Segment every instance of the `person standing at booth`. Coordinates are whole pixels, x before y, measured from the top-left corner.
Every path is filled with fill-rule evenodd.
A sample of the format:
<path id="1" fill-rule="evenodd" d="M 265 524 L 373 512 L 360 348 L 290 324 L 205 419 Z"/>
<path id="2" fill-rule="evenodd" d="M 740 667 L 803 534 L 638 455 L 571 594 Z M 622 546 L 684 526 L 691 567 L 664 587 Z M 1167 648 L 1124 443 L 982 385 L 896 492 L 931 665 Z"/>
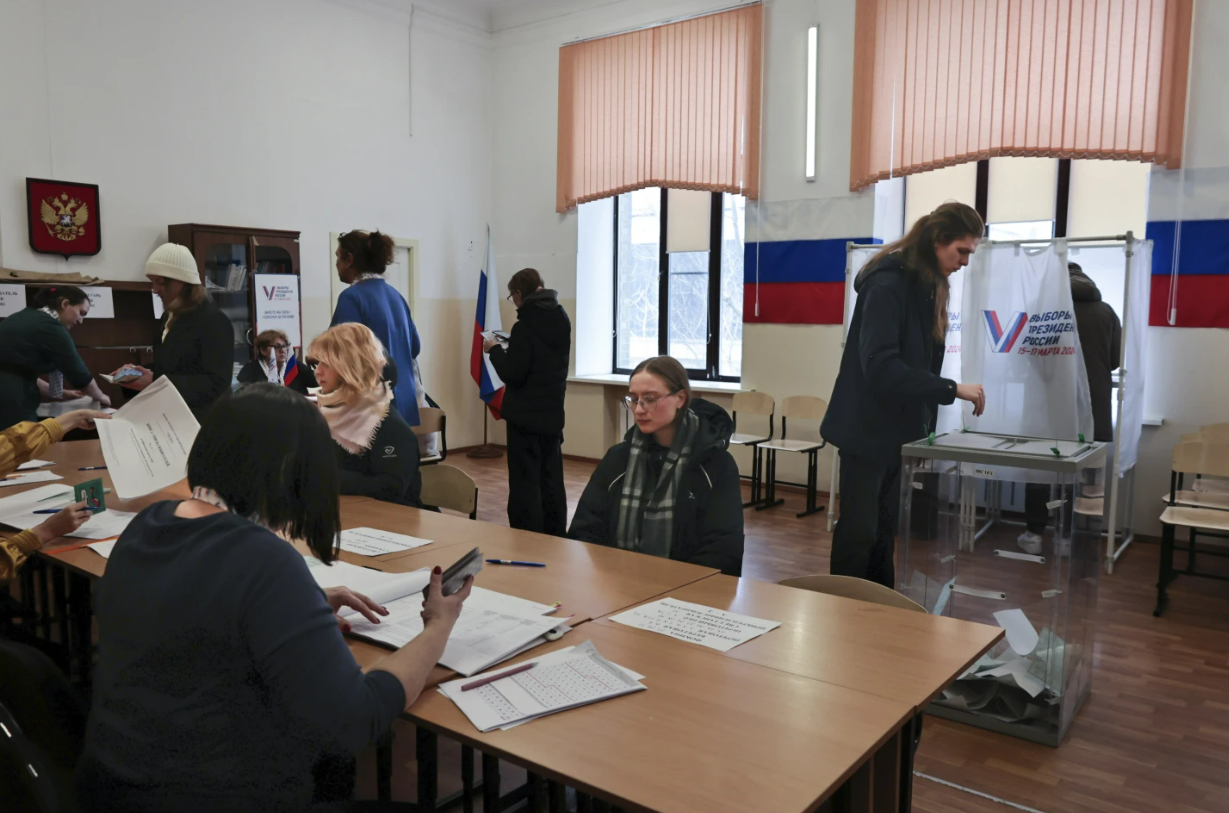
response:
<path id="1" fill-rule="evenodd" d="M 821 435 L 840 450 L 840 515 L 833 537 L 830 565 L 831 574 L 858 577 L 895 588 L 893 555 L 900 497 L 901 446 L 925 437 L 934 430 L 938 407 L 960 399 L 972 403 L 975 416 L 984 411 L 984 393 L 981 384 L 960 384 L 940 376 L 948 324 L 949 276 L 966 266 L 985 231 L 982 219 L 971 206 L 949 201 L 918 220 L 904 237 L 882 248 L 860 271 L 853 285 L 858 296 L 831 401 L 821 426 Z"/>
<path id="2" fill-rule="evenodd" d="M 339 238 L 336 253 L 336 269 L 340 280 L 350 286 L 341 293 L 330 326 L 353 322 L 364 325 L 372 331 L 385 349 L 396 371 L 389 377 L 393 383 L 394 405 L 409 426 L 416 426 L 420 423 L 414 365 L 421 348 L 418 334 L 407 302 L 382 276 L 393 260 L 394 246 L 392 238 L 379 232 L 349 231 Z"/>
<path id="3" fill-rule="evenodd" d="M 110 400 L 100 389 L 78 353 L 69 331 L 84 320 L 90 309 L 90 302 L 85 292 L 76 286 L 48 286 L 36 296 L 37 307 L 28 307 L 0 322 L 0 431 L 18 423 L 39 421 L 37 410 L 41 400 L 59 400 L 67 393 L 63 386 L 65 379 L 73 388 L 80 388 L 103 406 L 110 406 Z M 39 375 L 47 375 L 48 381 L 41 380 Z"/>
<path id="4" fill-rule="evenodd" d="M 500 414 L 507 424 L 508 469 L 509 473 L 508 513 L 510 527 L 563 537 L 567 529 L 567 500 L 564 485 L 561 447 L 565 417 L 564 403 L 571 342 L 571 322 L 564 308 L 559 304 L 556 291 L 544 288 L 539 272 L 529 267 L 517 272 L 508 282 L 509 297 L 517 308 L 518 316 L 505 349 L 494 338 L 484 341 L 484 350 L 490 354 L 491 362 L 506 387 Z"/>
<path id="5" fill-rule="evenodd" d="M 208 296 L 192 252 L 185 246 L 166 242 L 152 253 L 145 266 L 145 274 L 151 281 L 153 293 L 160 298 L 164 309 L 159 331 L 153 342 L 153 368 L 149 369 L 138 365 L 125 365 L 124 369 L 132 369 L 142 373 L 138 379 L 118 383 L 131 391 L 145 390 L 157 378 L 168 377 L 200 423 L 210 408 L 232 386 L 235 337 L 230 320 Z"/>

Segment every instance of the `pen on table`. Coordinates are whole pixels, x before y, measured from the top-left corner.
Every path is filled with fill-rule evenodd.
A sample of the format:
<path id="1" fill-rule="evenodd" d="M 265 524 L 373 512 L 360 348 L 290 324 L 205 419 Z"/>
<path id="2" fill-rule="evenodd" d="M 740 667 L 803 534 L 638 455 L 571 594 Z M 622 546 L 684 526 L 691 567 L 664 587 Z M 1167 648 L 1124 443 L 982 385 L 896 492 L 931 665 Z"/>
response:
<path id="1" fill-rule="evenodd" d="M 32 512 L 32 513 L 41 515 L 45 514 L 49 515 L 59 513 L 62 509 L 41 509 Z M 102 510 L 98 508 L 90 507 L 87 509 L 96 514 Z"/>
<path id="2" fill-rule="evenodd" d="M 461 691 L 467 691 L 487 685 L 498 680 L 518 674 L 527 671 L 535 666 L 537 662 L 530 662 L 501 673 L 485 677 L 462 685 Z"/>
<path id="3" fill-rule="evenodd" d="M 101 470 L 105 470 L 108 468 L 105 466 L 87 466 L 78 468 L 78 471 L 88 471 Z"/>
<path id="4" fill-rule="evenodd" d="M 485 559 L 486 563 L 493 564 L 532 567 L 546 567 L 546 563 L 539 563 L 535 562 L 511 560 L 497 559 Z"/>

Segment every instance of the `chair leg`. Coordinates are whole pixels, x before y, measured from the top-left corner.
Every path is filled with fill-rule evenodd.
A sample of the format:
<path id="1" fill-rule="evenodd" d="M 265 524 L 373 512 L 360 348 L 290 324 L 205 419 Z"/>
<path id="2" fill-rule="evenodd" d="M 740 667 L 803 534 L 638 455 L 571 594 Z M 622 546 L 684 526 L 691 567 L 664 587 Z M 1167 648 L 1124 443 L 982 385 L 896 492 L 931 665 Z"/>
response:
<path id="1" fill-rule="evenodd" d="M 776 498 L 776 459 L 777 453 L 775 449 L 769 449 L 767 453 L 767 457 L 765 481 L 765 496 L 763 501 L 755 507 L 758 512 L 783 504 L 785 500 Z"/>
<path id="2" fill-rule="evenodd" d="M 1153 615 L 1157 618 L 1161 616 L 1167 603 L 1167 587 L 1173 577 L 1173 553 L 1175 526 L 1168 524 L 1162 524 L 1162 540 L 1160 558 L 1158 569 L 1157 600 Z"/>
<path id="3" fill-rule="evenodd" d="M 422 727 L 416 727 L 416 746 L 418 793 L 417 802 L 419 810 L 430 813 L 436 809 L 438 794 L 438 739 L 434 732 Z"/>
<path id="4" fill-rule="evenodd" d="M 462 790 L 462 807 L 463 813 L 474 813 L 474 751 L 473 747 L 462 745 L 461 750 Z"/>
<path id="5" fill-rule="evenodd" d="M 750 493 L 751 499 L 743 504 L 744 508 L 756 505 L 760 502 L 760 493 L 762 472 L 761 471 L 761 451 L 757 443 L 750 446 L 753 456 L 750 489 Z"/>
<path id="6" fill-rule="evenodd" d="M 501 813 L 500 780 L 499 762 L 498 758 L 483 753 L 482 763 L 483 809 L 484 813 Z"/>
<path id="7" fill-rule="evenodd" d="M 806 509 L 796 515 L 800 518 L 825 510 L 825 506 L 817 505 L 818 459 L 818 450 L 813 450 L 808 453 L 808 462 L 806 492 Z"/>

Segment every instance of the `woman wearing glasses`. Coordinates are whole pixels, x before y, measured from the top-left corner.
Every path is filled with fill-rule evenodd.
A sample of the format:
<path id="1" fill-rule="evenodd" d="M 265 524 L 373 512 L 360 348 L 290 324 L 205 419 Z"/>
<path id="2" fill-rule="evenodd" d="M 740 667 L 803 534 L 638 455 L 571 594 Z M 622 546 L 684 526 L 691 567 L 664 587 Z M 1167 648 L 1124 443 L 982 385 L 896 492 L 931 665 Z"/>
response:
<path id="1" fill-rule="evenodd" d="M 309 387 L 313 388 L 318 386 L 313 374 L 307 365 L 300 365 L 289 342 L 288 336 L 280 330 L 266 330 L 258 335 L 256 342 L 257 359 L 248 362 L 240 371 L 237 377 L 238 382 L 245 385 L 265 382 L 288 387 L 302 394 L 307 394 Z"/>
<path id="2" fill-rule="evenodd" d="M 568 534 L 572 538 L 720 569 L 726 575 L 741 576 L 744 537 L 741 487 L 737 467 L 727 448 L 733 424 L 724 409 L 692 396 L 687 375 L 681 364 L 667 355 L 643 360 L 633 371 L 624 403 L 636 421 L 623 440 L 608 451 L 591 478 L 581 498 Z"/>

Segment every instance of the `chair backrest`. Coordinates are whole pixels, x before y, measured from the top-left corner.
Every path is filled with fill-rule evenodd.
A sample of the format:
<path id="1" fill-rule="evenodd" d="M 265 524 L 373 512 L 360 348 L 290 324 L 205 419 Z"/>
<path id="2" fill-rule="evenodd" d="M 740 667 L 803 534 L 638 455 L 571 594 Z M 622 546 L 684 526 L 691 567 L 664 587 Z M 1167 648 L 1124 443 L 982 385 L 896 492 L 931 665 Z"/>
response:
<path id="1" fill-rule="evenodd" d="M 422 484 L 421 501 L 426 505 L 458 511 L 467 514 L 472 519 L 476 519 L 478 492 L 475 482 L 469 475 L 454 466 L 440 464 L 421 468 Z"/>
<path id="2" fill-rule="evenodd" d="M 736 393 L 733 398 L 732 411 L 736 413 L 741 413 L 768 416 L 773 416 L 775 409 L 775 400 L 771 395 L 762 392 L 750 391 Z"/>
<path id="3" fill-rule="evenodd" d="M 782 438 L 787 438 L 787 419 L 811 420 L 822 423 L 828 405 L 825 400 L 817 397 L 804 395 L 802 396 L 791 396 L 784 399 L 781 406 L 782 428 Z M 792 438 L 797 439 L 796 433 Z"/>
<path id="4" fill-rule="evenodd" d="M 1175 447 L 1172 468 L 1175 473 L 1198 474 L 1220 477 L 1229 477 L 1229 441 L 1202 441 L 1182 442 Z"/>
<path id="5" fill-rule="evenodd" d="M 419 407 L 420 424 L 411 428 L 417 437 L 430 434 L 439 433 L 439 453 L 441 462 L 447 455 L 446 430 L 446 414 L 442 408 L 434 407 Z"/>
<path id="6" fill-rule="evenodd" d="M 70 768 L 75 765 L 83 747 L 87 708 L 77 692 L 53 661 L 41 651 L 27 645 L 0 639 L 0 703 L 12 712 L 28 738 L 51 760 L 60 765 Z"/>
<path id="7" fill-rule="evenodd" d="M 853 577 L 822 574 L 787 579 L 780 581 L 781 585 L 908 610 L 926 612 L 925 608 L 916 602 L 888 587 L 877 583 Z"/>
<path id="8" fill-rule="evenodd" d="M 1222 423 L 1203 426 L 1195 433 L 1200 439 L 1218 442 L 1229 442 L 1229 423 Z"/>

